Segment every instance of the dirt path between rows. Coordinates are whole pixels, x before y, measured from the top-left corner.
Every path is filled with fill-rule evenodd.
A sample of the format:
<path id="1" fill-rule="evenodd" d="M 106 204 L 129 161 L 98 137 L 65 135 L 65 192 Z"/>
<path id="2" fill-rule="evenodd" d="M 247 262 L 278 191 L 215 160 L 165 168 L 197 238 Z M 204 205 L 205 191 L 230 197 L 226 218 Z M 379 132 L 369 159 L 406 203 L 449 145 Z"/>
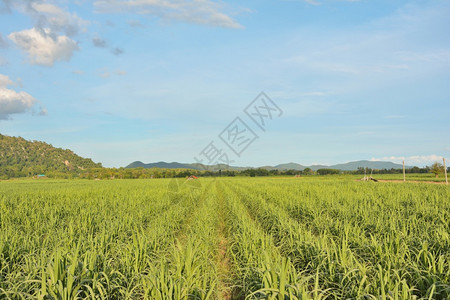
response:
<path id="1" fill-rule="evenodd" d="M 227 232 L 225 210 L 225 205 L 223 195 L 221 190 L 217 186 L 218 183 L 216 181 L 216 188 L 217 198 L 219 202 L 218 221 L 218 234 L 219 246 L 217 260 L 218 271 L 219 275 L 219 279 L 218 290 L 220 291 L 220 295 L 221 299 L 228 300 L 232 298 L 232 296 L 229 279 L 230 277 L 230 263 L 227 251 L 228 251 L 229 244 L 227 236 Z"/>

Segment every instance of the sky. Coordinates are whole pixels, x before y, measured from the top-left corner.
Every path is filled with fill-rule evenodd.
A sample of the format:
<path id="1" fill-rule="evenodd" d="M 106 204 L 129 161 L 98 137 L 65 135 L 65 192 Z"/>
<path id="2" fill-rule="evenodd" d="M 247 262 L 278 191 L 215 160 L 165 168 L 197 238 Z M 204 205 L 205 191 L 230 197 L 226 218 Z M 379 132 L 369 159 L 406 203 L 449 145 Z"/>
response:
<path id="1" fill-rule="evenodd" d="M 56 147 L 67 148 L 82 156 L 91 158 L 107 167 L 123 167 L 134 161 L 216 162 L 225 158 L 234 166 L 257 166 L 296 162 L 304 165 L 341 163 L 356 160 L 384 160 L 422 166 L 450 157 L 450 1 L 334 0 L 265 0 L 231 1 L 195 0 L 41 0 L 0 0 L 0 133 L 49 143 Z"/>

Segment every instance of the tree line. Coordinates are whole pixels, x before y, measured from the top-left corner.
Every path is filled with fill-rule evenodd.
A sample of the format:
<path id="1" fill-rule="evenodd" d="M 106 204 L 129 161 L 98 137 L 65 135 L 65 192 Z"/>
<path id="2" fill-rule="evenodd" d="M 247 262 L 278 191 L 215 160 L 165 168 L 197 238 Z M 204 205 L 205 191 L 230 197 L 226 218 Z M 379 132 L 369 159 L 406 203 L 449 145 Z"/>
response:
<path id="1" fill-rule="evenodd" d="M 376 170 L 362 168 L 352 171 L 344 171 L 335 169 L 323 168 L 315 171 L 309 168 L 302 170 L 270 170 L 259 168 L 240 170 L 207 170 L 181 169 L 174 169 L 152 168 L 147 169 L 141 167 L 137 168 L 93 168 L 72 172 L 50 171 L 46 172 L 45 176 L 49 178 L 70 179 L 74 178 L 89 179 L 140 179 L 163 178 L 183 178 L 191 176 L 204 177 L 223 177 L 246 176 L 250 177 L 271 176 L 321 176 L 341 174 L 359 175 L 370 174 L 400 174 L 404 171 L 401 169 L 386 169 Z M 426 167 L 422 168 L 414 167 L 415 168 L 406 169 L 406 173 L 433 173 L 432 167 Z M 8 178 L 17 177 L 32 177 L 25 174 L 21 174 L 25 176 L 11 176 Z M 438 173 L 443 173 L 442 167 Z M 450 167 L 448 171 L 450 174 Z"/>

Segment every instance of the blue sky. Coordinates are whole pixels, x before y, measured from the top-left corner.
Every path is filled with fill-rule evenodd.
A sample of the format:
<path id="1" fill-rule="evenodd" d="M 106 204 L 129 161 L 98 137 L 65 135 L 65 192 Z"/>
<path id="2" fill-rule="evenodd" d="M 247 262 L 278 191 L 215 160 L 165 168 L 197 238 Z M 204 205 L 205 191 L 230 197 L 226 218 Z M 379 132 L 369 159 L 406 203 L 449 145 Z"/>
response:
<path id="1" fill-rule="evenodd" d="M 423 166 L 445 157 L 450 158 L 450 34 L 450 1 L 383 1 L 294 0 L 274 1 L 150 0 L 42 1 L 0 0 L 0 133 L 48 142 L 57 147 L 70 148 L 78 154 L 110 167 L 124 166 L 136 160 L 145 162 L 166 161 L 193 162 L 211 141 L 240 166 L 273 165 L 292 161 L 304 164 L 330 164 L 362 159 L 385 160 Z M 235 117 L 240 117 L 259 137 L 238 157 L 217 137 Z M 242 111 L 262 90 L 284 111 L 281 117 L 274 117 L 263 132 Z"/>

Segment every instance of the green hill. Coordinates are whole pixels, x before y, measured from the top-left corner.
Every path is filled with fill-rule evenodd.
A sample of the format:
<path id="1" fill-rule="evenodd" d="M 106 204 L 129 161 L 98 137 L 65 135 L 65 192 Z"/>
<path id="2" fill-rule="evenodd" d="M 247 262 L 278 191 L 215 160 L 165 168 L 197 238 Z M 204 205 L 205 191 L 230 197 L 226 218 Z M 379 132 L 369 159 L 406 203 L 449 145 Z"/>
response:
<path id="1" fill-rule="evenodd" d="M 0 178 L 22 177 L 33 176 L 39 174 L 60 173 L 64 173 L 68 174 L 75 173 L 91 168 L 101 168 L 101 163 L 95 163 L 90 159 L 80 157 L 70 150 L 53 147 L 52 145 L 43 142 L 26 140 L 20 137 L 12 137 L 0 134 Z"/>

